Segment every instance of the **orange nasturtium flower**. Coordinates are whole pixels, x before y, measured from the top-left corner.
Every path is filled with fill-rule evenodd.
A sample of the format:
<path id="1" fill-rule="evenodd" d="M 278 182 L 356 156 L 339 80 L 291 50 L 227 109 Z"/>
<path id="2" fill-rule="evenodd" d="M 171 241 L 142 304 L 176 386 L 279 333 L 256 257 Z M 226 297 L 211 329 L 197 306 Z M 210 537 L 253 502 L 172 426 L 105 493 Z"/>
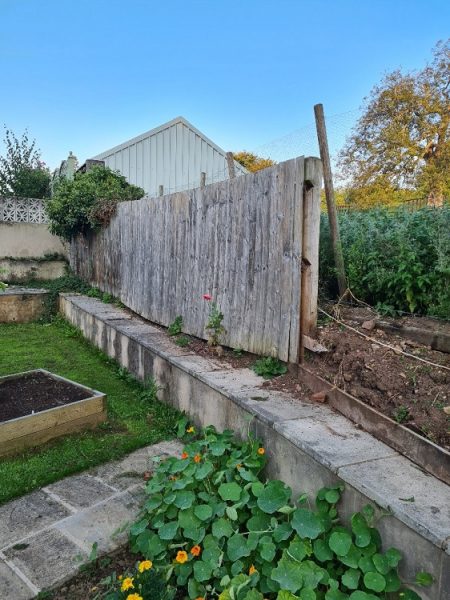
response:
<path id="1" fill-rule="evenodd" d="M 264 455 L 265 453 L 265 449 L 261 447 L 259 449 L 258 447 L 257 453 L 260 455 Z"/>
<path id="2" fill-rule="evenodd" d="M 238 470 L 242 468 L 242 463 L 241 465 L 240 463 L 236 465 L 236 469 L 238 469 Z"/>
<path id="3" fill-rule="evenodd" d="M 204 597 L 199 597 L 194 600 L 204 600 Z"/>
<path id="4" fill-rule="evenodd" d="M 182 459 L 186 459 L 188 458 L 188 454 L 187 452 L 183 452 L 181 456 Z"/>
<path id="5" fill-rule="evenodd" d="M 138 568 L 139 572 L 141 573 L 152 568 L 153 564 L 151 560 L 144 560 L 139 563 Z"/>
<path id="6" fill-rule="evenodd" d="M 250 576 L 255 573 L 257 572 L 257 570 L 254 566 L 253 564 L 252 564 L 249 569 L 249 574 Z"/>
<path id="7" fill-rule="evenodd" d="M 195 463 L 199 463 L 201 460 L 201 456 L 198 454 L 197 453 L 194 457 L 194 461 Z"/>
<path id="8" fill-rule="evenodd" d="M 194 545 L 191 549 L 190 551 L 193 556 L 197 557 L 200 555 L 201 551 L 201 547 L 198 545 Z"/>
<path id="9" fill-rule="evenodd" d="M 134 578 L 128 577 L 126 577 L 123 581 L 121 587 L 121 591 L 126 591 L 129 589 L 133 588 L 134 586 L 133 582 Z"/>
<path id="10" fill-rule="evenodd" d="M 176 558 L 176 562 L 182 564 L 188 561 L 188 556 L 187 552 L 183 551 L 178 551 Z"/>
<path id="11" fill-rule="evenodd" d="M 186 431 L 188 433 L 195 433 L 195 430 L 193 426 L 189 427 Z"/>
<path id="12" fill-rule="evenodd" d="M 127 600 L 143 600 L 143 597 L 137 593 L 132 593 L 134 594 L 129 594 L 126 599 Z"/>

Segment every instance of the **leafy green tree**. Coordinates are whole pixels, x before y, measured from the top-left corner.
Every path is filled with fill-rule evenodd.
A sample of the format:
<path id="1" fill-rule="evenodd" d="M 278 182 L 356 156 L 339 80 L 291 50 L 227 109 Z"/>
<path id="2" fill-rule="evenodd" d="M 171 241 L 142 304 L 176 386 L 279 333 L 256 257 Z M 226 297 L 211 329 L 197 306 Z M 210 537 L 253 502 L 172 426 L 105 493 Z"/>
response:
<path id="1" fill-rule="evenodd" d="M 388 194 L 396 190 L 413 190 L 416 194 L 428 197 L 430 204 L 440 205 L 445 197 L 450 194 L 450 40 L 436 44 L 432 62 L 419 72 L 403 73 L 397 70 L 387 75 L 379 84 L 374 87 L 366 101 L 365 109 L 340 155 L 340 165 L 343 175 L 358 196 L 358 190 L 378 189 L 380 194 Z"/>
<path id="2" fill-rule="evenodd" d="M 233 154 L 234 159 L 251 172 L 255 172 L 266 168 L 274 165 L 276 163 L 272 159 L 260 157 L 253 153 L 245 151 L 241 151 Z"/>
<path id="3" fill-rule="evenodd" d="M 15 196 L 29 198 L 43 198 L 49 196 L 50 184 L 50 173 L 44 162 L 41 161 L 40 152 L 36 147 L 36 141 L 29 139 L 27 130 L 20 139 L 10 130 L 5 127 L 5 135 L 4 142 L 6 150 L 6 156 L 0 156 L 0 194 L 7 196 Z"/>
<path id="4" fill-rule="evenodd" d="M 57 183 L 52 198 L 46 203 L 46 209 L 50 222 L 50 228 L 53 233 L 69 240 L 79 233 L 86 233 L 108 223 L 115 211 L 118 202 L 138 199 L 144 196 L 144 190 L 127 182 L 124 176 L 107 168 L 100 166 L 95 166 L 90 171 L 83 173 L 76 173 L 73 180 L 62 179 Z"/>

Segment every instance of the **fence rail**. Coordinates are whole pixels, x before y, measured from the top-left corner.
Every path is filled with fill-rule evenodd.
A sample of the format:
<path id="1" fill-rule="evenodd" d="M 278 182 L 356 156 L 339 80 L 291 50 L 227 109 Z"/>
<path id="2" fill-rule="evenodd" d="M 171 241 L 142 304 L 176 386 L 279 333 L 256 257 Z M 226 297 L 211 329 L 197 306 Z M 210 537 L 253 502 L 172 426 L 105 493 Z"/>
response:
<path id="1" fill-rule="evenodd" d="M 209 306 L 202 294 L 211 294 L 223 313 L 226 332 L 221 340 L 224 345 L 257 353 L 276 356 L 285 361 L 298 362 L 301 313 L 306 317 L 302 320 L 303 328 L 314 322 L 317 308 L 318 254 L 320 210 L 321 164 L 318 159 L 300 157 L 261 171 L 196 189 L 160 197 L 120 203 L 111 224 L 100 232 L 77 238 L 71 245 L 71 265 L 75 272 L 95 286 L 116 296 L 127 306 L 145 318 L 167 326 L 180 314 L 183 318 L 183 332 L 204 338 Z"/>
<path id="2" fill-rule="evenodd" d="M 0 222 L 23 223 L 27 223 L 48 224 L 48 219 L 45 210 L 45 201 L 40 199 L 13 197 L 8 197 L 0 196 Z"/>

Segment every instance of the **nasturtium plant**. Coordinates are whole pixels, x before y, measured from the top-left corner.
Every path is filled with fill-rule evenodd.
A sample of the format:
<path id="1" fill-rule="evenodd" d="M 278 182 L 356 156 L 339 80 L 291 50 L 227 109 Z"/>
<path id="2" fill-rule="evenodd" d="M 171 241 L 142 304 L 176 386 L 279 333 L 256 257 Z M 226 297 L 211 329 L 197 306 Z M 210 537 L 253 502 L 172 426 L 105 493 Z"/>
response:
<path id="1" fill-rule="evenodd" d="M 184 419 L 178 431 L 187 443 L 181 456 L 168 458 L 156 463 L 154 475 L 145 487 L 147 496 L 139 519 L 131 528 L 131 549 L 152 563 L 152 568 L 165 579 L 168 590 L 178 589 L 178 594 L 194 600 L 216 598 L 223 600 L 374 600 L 392 593 L 403 600 L 418 599 L 417 593 L 403 586 L 397 571 L 402 554 L 392 547 L 383 553 L 379 532 L 374 528 L 375 512 L 370 505 L 352 516 L 349 528 L 340 523 L 337 507 L 343 490 L 342 484 L 320 490 L 313 505 L 304 493 L 293 502 L 291 488 L 281 481 L 265 479 L 262 473 L 266 460 L 264 449 L 256 440 L 236 441 L 231 431 L 219 433 L 211 426 L 199 432 Z M 415 584 L 430 585 L 433 579 L 426 573 L 418 573 Z M 125 600 L 128 596 L 119 594 L 116 598 Z"/>

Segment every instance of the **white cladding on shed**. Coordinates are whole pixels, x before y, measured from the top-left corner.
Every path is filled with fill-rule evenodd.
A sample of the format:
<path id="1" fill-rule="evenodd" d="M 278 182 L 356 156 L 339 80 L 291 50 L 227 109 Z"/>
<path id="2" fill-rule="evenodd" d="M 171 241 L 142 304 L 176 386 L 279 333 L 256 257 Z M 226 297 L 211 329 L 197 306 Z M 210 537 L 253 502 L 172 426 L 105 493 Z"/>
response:
<path id="1" fill-rule="evenodd" d="M 118 171 L 126 177 L 129 183 L 142 187 L 150 197 L 159 195 L 160 186 L 163 186 L 164 194 L 195 188 L 200 186 L 202 172 L 206 173 L 206 184 L 226 180 L 229 176 L 225 150 L 224 151 L 182 117 L 178 117 L 169 122 L 97 155 L 92 158 L 104 161 L 106 166 Z M 235 161 L 235 170 L 236 176 L 247 173 L 247 170 Z"/>

